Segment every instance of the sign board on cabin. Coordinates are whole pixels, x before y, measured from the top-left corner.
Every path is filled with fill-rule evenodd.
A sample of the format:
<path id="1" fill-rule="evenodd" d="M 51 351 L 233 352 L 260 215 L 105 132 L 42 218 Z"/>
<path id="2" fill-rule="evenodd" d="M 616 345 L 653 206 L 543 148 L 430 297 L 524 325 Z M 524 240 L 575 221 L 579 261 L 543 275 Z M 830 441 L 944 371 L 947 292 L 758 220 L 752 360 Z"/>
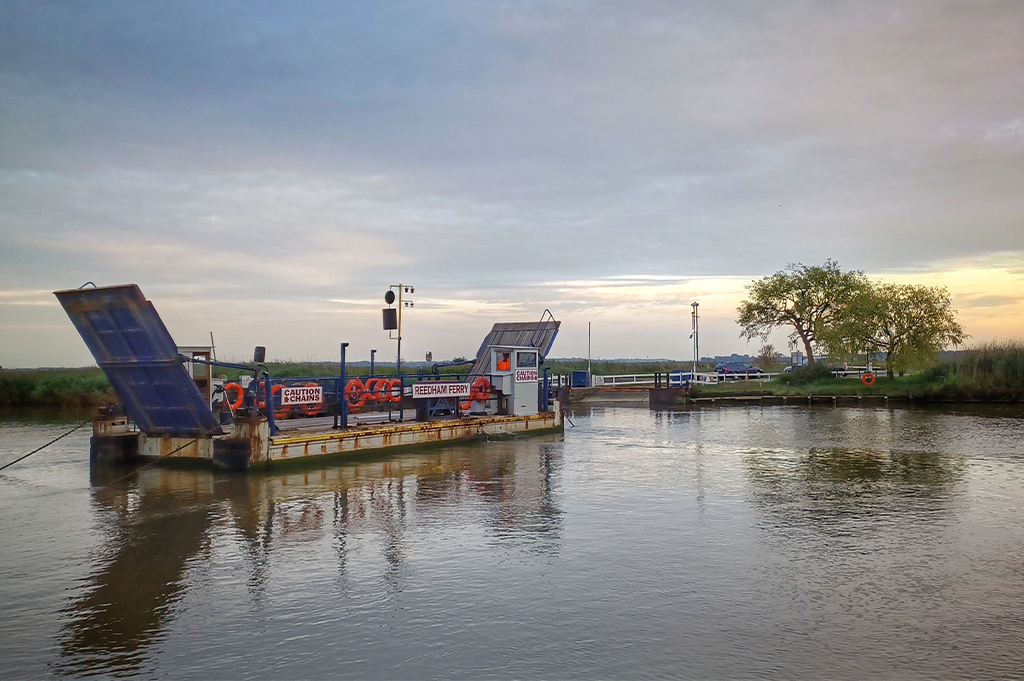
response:
<path id="1" fill-rule="evenodd" d="M 469 383 L 452 383 L 432 382 L 428 381 L 416 383 L 412 387 L 412 396 L 414 399 L 441 398 L 466 398 L 470 397 L 471 387 Z"/>
<path id="2" fill-rule="evenodd" d="M 537 369 L 517 369 L 515 372 L 515 382 L 538 382 L 539 374 Z"/>
<path id="3" fill-rule="evenodd" d="M 315 386 L 288 386 L 282 387 L 281 394 L 281 402 L 282 406 L 305 404 L 318 404 L 323 402 L 323 390 L 322 386 L 317 385 Z"/>

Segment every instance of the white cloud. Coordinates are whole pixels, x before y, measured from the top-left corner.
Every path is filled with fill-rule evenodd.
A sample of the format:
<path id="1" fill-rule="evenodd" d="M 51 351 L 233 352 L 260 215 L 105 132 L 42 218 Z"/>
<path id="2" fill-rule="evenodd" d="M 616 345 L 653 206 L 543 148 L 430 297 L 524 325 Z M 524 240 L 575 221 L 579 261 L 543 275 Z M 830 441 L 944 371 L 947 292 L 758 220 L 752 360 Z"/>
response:
<path id="1" fill-rule="evenodd" d="M 421 342 L 438 354 L 466 354 L 493 320 L 536 317 L 548 306 L 567 321 L 557 347 L 579 355 L 581 323 L 598 321 L 605 354 L 680 355 L 677 335 L 693 298 L 703 301 L 709 344 L 742 350 L 731 315 L 747 281 L 795 261 L 816 262 L 835 256 L 845 267 L 918 276 L 971 269 L 980 289 L 959 278 L 964 302 L 984 300 L 1017 280 L 990 280 L 964 262 L 1024 252 L 1024 173 L 1023 8 L 1017 2 L 775 3 L 481 3 L 456 1 L 429 4 L 304 6 L 271 17 L 252 7 L 247 22 L 230 21 L 214 2 L 174 18 L 138 3 L 87 9 L 77 6 L 27 10 L 0 28 L 0 207 L 0 289 L 47 291 L 84 283 L 136 282 L 189 338 L 222 328 L 226 346 L 243 355 L 262 332 L 283 352 L 330 354 L 340 338 L 364 345 L 379 342 L 377 302 L 388 284 L 410 280 L 423 293 L 410 319 L 412 350 Z M 46 296 L 0 297 L 5 352 L 48 365 L 80 353 L 82 343 Z M 1009 335 L 1015 316 L 971 319 L 981 333 Z M 60 328 L 59 341 L 41 343 L 33 328 Z"/>

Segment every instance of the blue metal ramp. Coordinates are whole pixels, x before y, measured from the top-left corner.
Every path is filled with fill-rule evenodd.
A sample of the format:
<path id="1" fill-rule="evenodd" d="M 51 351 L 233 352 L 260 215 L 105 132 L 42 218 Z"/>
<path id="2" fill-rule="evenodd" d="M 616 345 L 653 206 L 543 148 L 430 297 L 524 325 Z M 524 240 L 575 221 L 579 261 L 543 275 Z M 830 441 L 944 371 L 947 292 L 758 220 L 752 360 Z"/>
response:
<path id="1" fill-rule="evenodd" d="M 145 298 L 136 284 L 54 292 L 121 400 L 126 413 L 145 434 L 153 436 L 201 437 L 222 433 L 217 419 L 179 358 L 177 347 L 152 304 Z"/>

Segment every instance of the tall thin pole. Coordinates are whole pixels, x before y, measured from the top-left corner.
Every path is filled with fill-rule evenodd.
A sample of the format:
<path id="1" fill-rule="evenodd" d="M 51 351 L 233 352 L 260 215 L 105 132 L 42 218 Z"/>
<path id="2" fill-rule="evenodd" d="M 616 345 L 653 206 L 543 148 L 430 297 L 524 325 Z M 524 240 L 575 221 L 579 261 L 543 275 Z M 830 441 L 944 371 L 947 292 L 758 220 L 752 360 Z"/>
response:
<path id="1" fill-rule="evenodd" d="M 344 391 L 346 383 L 346 350 L 349 344 L 346 342 L 340 344 L 340 374 L 338 384 L 340 386 L 339 393 L 339 402 L 340 428 L 348 428 L 348 397 Z"/>
<path id="2" fill-rule="evenodd" d="M 588 349 L 587 380 L 589 385 L 591 373 L 591 322 L 588 322 Z"/>
<path id="3" fill-rule="evenodd" d="M 401 360 L 402 320 L 402 296 L 403 286 L 399 283 L 398 290 L 398 302 L 397 325 L 398 323 L 396 371 L 396 376 L 400 376 L 401 370 Z"/>
<path id="4" fill-rule="evenodd" d="M 691 323 L 692 331 L 691 335 L 693 339 L 693 364 L 692 379 L 696 382 L 697 369 L 699 356 L 698 319 L 699 321 L 698 310 L 699 303 L 695 301 L 691 305 L 692 309 L 691 316 Z"/>

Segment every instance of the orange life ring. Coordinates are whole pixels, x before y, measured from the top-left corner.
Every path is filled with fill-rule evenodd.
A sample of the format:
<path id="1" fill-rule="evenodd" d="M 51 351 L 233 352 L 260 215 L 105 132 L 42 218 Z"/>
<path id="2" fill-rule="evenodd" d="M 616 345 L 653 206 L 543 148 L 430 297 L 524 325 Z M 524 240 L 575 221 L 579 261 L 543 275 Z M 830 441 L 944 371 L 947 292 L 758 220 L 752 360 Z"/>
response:
<path id="1" fill-rule="evenodd" d="M 322 401 L 318 403 L 300 405 L 302 410 L 304 411 L 307 416 L 314 416 L 321 410 L 324 405 Z M 305 387 L 317 387 L 320 385 L 315 382 L 305 384 Z"/>
<path id="2" fill-rule="evenodd" d="M 345 396 L 350 408 L 358 409 L 365 405 L 367 398 L 367 394 L 363 382 L 357 378 L 353 378 L 348 381 L 345 388 Z"/>
<path id="3" fill-rule="evenodd" d="M 400 403 L 402 400 L 401 380 L 397 379 L 387 380 L 387 396 L 389 401 L 393 403 Z"/>
<path id="4" fill-rule="evenodd" d="M 377 402 L 387 402 L 391 400 L 388 391 L 389 381 L 385 378 L 373 379 L 373 387 L 367 387 L 371 394 L 371 399 Z"/>
<path id="5" fill-rule="evenodd" d="M 481 376 L 476 379 L 473 384 L 471 390 L 471 396 L 476 395 L 475 399 L 483 400 L 489 398 L 491 390 L 491 385 L 487 377 Z"/>
<path id="6" fill-rule="evenodd" d="M 291 411 L 291 406 L 283 406 L 279 409 L 275 409 L 274 414 L 275 418 L 283 419 L 287 417 Z M 282 384 L 273 385 L 271 392 L 271 398 L 283 389 Z M 266 408 L 266 402 L 259 402 L 259 408 Z M 273 399 L 271 399 L 271 404 L 273 404 Z"/>
<path id="7" fill-rule="evenodd" d="M 864 373 L 861 378 L 862 383 L 866 386 L 870 386 L 874 384 L 876 379 L 874 373 Z"/>
<path id="8" fill-rule="evenodd" d="M 491 385 L 488 378 L 481 376 L 476 379 L 471 388 L 469 401 L 460 402 L 460 408 L 463 412 L 471 410 L 473 401 L 484 401 L 490 398 Z"/>
<path id="9" fill-rule="evenodd" d="M 226 404 L 228 398 L 227 396 L 228 390 L 233 388 L 237 393 L 237 399 L 232 403 L 227 405 L 232 412 L 238 410 L 244 404 L 244 391 L 239 383 L 231 382 L 223 386 L 224 394 L 224 400 Z"/>

